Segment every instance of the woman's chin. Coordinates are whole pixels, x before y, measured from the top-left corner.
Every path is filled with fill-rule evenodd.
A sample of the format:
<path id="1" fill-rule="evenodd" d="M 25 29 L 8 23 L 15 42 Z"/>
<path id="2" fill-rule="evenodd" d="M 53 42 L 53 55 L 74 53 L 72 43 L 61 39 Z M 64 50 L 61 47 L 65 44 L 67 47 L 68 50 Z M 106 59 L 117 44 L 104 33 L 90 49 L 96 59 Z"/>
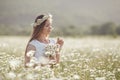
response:
<path id="1" fill-rule="evenodd" d="M 49 34 L 52 32 L 50 31 L 46 32 Z"/>
<path id="2" fill-rule="evenodd" d="M 51 33 L 51 30 L 49 30 L 48 33 Z"/>

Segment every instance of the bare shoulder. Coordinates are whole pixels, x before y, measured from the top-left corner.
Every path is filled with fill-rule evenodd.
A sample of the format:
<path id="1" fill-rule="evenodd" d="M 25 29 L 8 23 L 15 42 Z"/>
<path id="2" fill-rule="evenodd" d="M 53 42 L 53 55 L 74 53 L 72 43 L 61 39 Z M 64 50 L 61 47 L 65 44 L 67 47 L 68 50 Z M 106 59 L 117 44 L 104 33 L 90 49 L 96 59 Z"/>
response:
<path id="1" fill-rule="evenodd" d="M 34 45 L 30 44 L 28 44 L 27 49 L 26 48 L 27 52 L 31 50 L 36 51 L 36 49 Z"/>

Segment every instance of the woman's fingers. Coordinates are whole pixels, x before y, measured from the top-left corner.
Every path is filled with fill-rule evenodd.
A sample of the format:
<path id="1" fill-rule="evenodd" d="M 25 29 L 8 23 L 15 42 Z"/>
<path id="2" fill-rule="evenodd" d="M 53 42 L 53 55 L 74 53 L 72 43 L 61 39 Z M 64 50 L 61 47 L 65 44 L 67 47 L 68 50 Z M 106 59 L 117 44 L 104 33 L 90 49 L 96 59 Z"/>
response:
<path id="1" fill-rule="evenodd" d="M 63 46 L 64 42 L 63 39 L 57 38 L 57 43 L 61 46 Z"/>

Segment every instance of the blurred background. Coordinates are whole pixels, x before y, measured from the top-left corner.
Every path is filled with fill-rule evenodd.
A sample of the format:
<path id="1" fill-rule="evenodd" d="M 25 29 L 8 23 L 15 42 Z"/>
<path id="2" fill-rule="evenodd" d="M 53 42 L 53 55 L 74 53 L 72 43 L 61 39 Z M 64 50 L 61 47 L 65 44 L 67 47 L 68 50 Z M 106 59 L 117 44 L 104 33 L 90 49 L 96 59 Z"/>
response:
<path id="1" fill-rule="evenodd" d="M 55 28 L 51 34 L 51 36 L 68 36 L 72 37 L 91 36 L 109 36 L 116 37 L 120 35 L 120 0 L 0 0 L 0 35 L 5 35 L 9 36 L 13 35 L 22 36 L 29 36 L 31 33 L 33 27 L 31 25 L 34 21 L 37 15 L 45 13 L 51 13 L 53 16 L 53 27 Z"/>

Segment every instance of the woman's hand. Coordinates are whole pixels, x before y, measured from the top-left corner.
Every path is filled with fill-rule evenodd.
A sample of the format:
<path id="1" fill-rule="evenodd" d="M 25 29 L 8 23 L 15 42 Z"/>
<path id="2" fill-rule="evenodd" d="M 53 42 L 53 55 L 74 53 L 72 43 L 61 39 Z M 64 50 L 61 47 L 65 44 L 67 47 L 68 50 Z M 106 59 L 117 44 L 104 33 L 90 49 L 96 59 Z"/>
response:
<path id="1" fill-rule="evenodd" d="M 57 38 L 57 42 L 55 42 L 61 46 L 59 47 L 62 47 L 64 43 L 63 39 Z"/>

